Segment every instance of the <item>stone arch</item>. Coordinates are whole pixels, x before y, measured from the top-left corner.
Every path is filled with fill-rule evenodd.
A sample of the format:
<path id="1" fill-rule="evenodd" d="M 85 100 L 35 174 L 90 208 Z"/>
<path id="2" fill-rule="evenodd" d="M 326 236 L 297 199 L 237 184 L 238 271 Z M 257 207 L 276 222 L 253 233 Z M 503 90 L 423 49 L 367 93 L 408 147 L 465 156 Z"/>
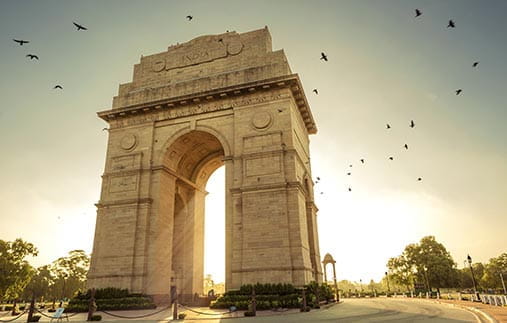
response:
<path id="1" fill-rule="evenodd" d="M 242 284 L 261 283 L 291 283 L 297 286 L 322 280 L 316 216 L 317 208 L 314 203 L 310 164 L 300 162 L 309 158 L 309 135 L 316 133 L 317 129 L 298 75 L 292 73 L 283 50 L 272 51 L 270 32 L 266 28 L 241 34 L 234 32 L 200 37 L 188 42 L 169 47 L 166 52 L 145 56 L 135 65 L 132 82 L 121 85 L 110 109 L 97 114 L 109 124 L 107 152 L 100 199 L 98 203 L 95 237 L 87 283 L 89 288 L 119 287 L 153 296 L 157 304 L 171 301 L 173 287 L 186 301 L 202 290 L 203 231 L 205 185 L 214 169 L 225 163 L 226 290 L 238 289 Z M 307 185 L 301 182 L 301 174 L 306 174 Z"/>
<path id="2" fill-rule="evenodd" d="M 221 144 L 224 151 L 224 156 L 231 156 L 231 147 L 228 141 L 224 135 L 220 132 L 212 127 L 204 125 L 197 125 L 194 130 L 190 127 L 187 127 L 180 129 L 173 134 L 167 139 L 162 147 L 161 152 L 155 164 L 158 165 L 163 165 L 163 160 L 169 149 L 179 138 L 185 135 L 194 131 L 199 131 L 208 133 L 216 138 Z"/>

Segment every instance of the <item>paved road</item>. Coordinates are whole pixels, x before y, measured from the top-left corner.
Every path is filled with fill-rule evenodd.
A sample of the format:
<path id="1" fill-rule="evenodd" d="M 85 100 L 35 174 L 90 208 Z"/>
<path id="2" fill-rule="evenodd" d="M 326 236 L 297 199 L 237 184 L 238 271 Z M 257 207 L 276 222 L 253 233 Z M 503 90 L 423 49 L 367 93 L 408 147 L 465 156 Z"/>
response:
<path id="1" fill-rule="evenodd" d="M 194 320 L 185 320 L 185 322 L 212 323 L 297 323 L 320 322 L 324 323 L 341 322 L 438 322 L 487 322 L 479 320 L 477 315 L 464 309 L 459 308 L 424 300 L 412 299 L 396 299 L 377 298 L 373 299 L 345 299 L 344 303 L 336 304 L 326 309 L 316 310 L 306 313 L 293 312 L 274 316 L 258 316 L 252 319 L 247 317 L 223 319 L 214 319 L 201 315 Z M 144 319 L 132 320 L 127 320 L 103 314 L 103 321 L 124 322 L 148 323 L 163 322 L 168 322 L 172 316 L 169 309 Z M 114 313 L 131 317 L 153 312 L 151 311 L 119 311 Z M 73 323 L 86 320 L 86 314 L 82 313 L 72 317 L 69 321 Z M 26 322 L 26 317 L 22 317 L 14 322 Z M 48 322 L 49 318 L 43 317 L 40 322 Z M 0 317 L 0 322 L 12 317 Z"/>
<path id="2" fill-rule="evenodd" d="M 465 310 L 422 300 L 386 299 L 378 298 L 376 299 L 347 299 L 342 303 L 323 310 L 313 311 L 306 313 L 291 314 L 278 316 L 219 320 L 200 320 L 197 322 L 217 322 L 230 323 L 239 322 L 246 323 L 251 321 L 256 323 L 277 322 L 275 323 L 322 322 L 330 323 L 333 322 L 480 322 L 477 316 Z"/>

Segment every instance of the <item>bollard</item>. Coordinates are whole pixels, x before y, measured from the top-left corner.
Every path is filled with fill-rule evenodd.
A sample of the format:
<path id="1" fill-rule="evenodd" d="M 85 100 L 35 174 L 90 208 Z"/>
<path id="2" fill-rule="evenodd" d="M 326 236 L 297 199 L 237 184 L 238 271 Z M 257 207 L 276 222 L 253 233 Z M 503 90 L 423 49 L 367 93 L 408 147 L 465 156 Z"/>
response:
<path id="1" fill-rule="evenodd" d="M 256 316 L 256 298 L 255 289 L 253 286 L 252 291 L 252 308 L 253 316 Z"/>
<path id="2" fill-rule="evenodd" d="M 97 307 L 95 299 L 95 288 L 92 288 L 90 291 L 90 295 L 89 306 L 88 310 L 87 321 L 91 321 L 95 311 L 97 310 Z"/>
<path id="3" fill-rule="evenodd" d="M 35 307 L 35 297 L 32 297 L 32 299 L 30 303 L 29 314 L 28 312 L 27 322 L 31 322 L 32 320 L 33 314 Z"/>
<path id="4" fill-rule="evenodd" d="M 176 292 L 175 298 L 173 304 L 173 320 L 177 320 L 178 318 L 178 296 Z"/>
<path id="5" fill-rule="evenodd" d="M 303 307 L 303 311 L 306 311 L 307 306 L 306 297 L 305 289 L 303 286 L 302 293 L 302 297 Z"/>

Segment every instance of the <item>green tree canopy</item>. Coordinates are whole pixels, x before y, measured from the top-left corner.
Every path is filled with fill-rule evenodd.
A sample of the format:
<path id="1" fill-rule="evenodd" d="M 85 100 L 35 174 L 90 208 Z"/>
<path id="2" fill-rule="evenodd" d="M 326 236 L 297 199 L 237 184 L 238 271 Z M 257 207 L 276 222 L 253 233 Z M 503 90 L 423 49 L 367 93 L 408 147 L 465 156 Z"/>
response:
<path id="1" fill-rule="evenodd" d="M 0 299 L 11 299 L 19 297 L 28 283 L 33 272 L 33 269 L 25 258 L 29 256 L 37 256 L 38 252 L 37 248 L 32 244 L 24 241 L 21 239 L 17 239 L 12 242 L 0 240 Z"/>
<path id="2" fill-rule="evenodd" d="M 411 244 L 407 245 L 402 254 L 398 257 L 390 259 L 387 265 L 391 272 L 390 276 L 397 282 L 406 286 L 413 281 L 424 283 L 428 290 L 434 288 L 449 287 L 454 286 L 457 282 L 457 274 L 456 265 L 450 254 L 442 244 L 436 241 L 435 236 L 426 236 L 421 239 L 419 243 Z"/>
<path id="3" fill-rule="evenodd" d="M 489 262 L 484 269 L 484 275 L 482 275 L 481 283 L 483 284 L 483 287 L 490 288 L 502 288 L 502 284 L 500 276 L 501 273 L 503 275 L 504 281 L 507 281 L 507 253 L 504 253 L 499 256 L 495 258 L 491 258 Z"/>
<path id="4" fill-rule="evenodd" d="M 54 278 L 51 288 L 51 296 L 56 299 L 65 297 L 70 298 L 79 290 L 84 290 L 86 286 L 86 276 L 89 268 L 90 258 L 83 250 L 74 250 L 69 252 L 69 255 L 65 257 L 61 257 L 54 261 L 51 266 L 51 272 Z"/>

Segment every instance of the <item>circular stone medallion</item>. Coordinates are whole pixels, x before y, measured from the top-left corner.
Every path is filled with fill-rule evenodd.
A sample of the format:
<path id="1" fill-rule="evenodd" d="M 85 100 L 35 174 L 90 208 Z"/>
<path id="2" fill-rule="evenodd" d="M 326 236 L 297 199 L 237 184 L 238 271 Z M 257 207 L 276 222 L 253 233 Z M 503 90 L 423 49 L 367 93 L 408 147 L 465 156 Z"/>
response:
<path id="1" fill-rule="evenodd" d="M 240 53 L 243 47 L 243 44 L 238 40 L 234 40 L 227 44 L 227 53 L 230 55 L 236 55 Z"/>
<path id="2" fill-rule="evenodd" d="M 137 140 L 136 136 L 132 134 L 126 134 L 121 140 L 120 144 L 121 148 L 125 150 L 129 150 L 135 147 Z"/>
<path id="3" fill-rule="evenodd" d="M 263 112 L 259 112 L 254 115 L 252 121 L 253 126 L 257 129 L 265 129 L 269 127 L 272 121 L 272 117 L 271 116 L 268 112 L 264 111 Z"/>

